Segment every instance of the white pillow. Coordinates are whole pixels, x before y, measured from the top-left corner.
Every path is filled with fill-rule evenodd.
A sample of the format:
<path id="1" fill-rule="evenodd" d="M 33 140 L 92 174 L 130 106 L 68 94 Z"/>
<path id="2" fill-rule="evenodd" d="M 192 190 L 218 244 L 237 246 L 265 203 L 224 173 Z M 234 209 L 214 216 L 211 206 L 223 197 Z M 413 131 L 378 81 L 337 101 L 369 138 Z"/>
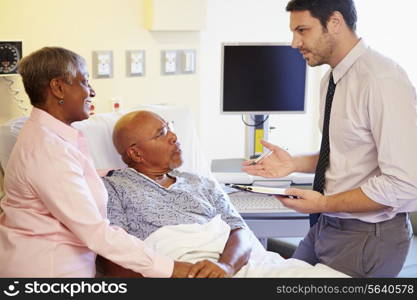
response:
<path id="1" fill-rule="evenodd" d="M 117 120 L 124 114 L 115 112 L 113 113 L 105 113 L 93 115 L 89 119 L 82 121 L 73 123 L 72 126 L 82 131 L 86 138 L 89 151 L 94 161 L 96 169 L 115 169 L 122 168 L 126 166 L 117 152 L 113 144 L 112 139 L 113 128 Z"/>

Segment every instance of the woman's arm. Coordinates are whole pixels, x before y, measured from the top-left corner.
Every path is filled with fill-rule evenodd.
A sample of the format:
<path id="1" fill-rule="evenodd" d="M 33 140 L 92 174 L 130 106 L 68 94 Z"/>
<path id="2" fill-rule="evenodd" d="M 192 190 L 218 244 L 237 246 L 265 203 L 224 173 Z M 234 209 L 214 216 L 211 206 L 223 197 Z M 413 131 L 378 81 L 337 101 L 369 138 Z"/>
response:
<path id="1" fill-rule="evenodd" d="M 129 269 L 124 268 L 119 265 L 116 264 L 99 255 L 97 255 L 96 262 L 98 273 L 100 273 L 105 277 L 113 277 L 134 278 L 142 278 L 143 274 L 137 273 Z"/>

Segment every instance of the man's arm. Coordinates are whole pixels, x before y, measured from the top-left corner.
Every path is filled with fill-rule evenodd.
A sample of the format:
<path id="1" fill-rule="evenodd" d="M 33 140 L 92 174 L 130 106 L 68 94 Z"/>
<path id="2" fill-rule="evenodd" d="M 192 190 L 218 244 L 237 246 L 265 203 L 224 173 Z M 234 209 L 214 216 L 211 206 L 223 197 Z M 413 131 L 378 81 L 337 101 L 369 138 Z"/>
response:
<path id="1" fill-rule="evenodd" d="M 325 205 L 325 211 L 330 212 L 364 212 L 375 211 L 383 209 L 389 207 L 374 201 L 370 198 L 359 188 L 356 189 L 352 190 L 325 197 L 326 198 Z"/>
<path id="2" fill-rule="evenodd" d="M 305 213 L 332 212 L 347 212 L 351 213 L 377 211 L 387 208 L 389 207 L 374 201 L 370 198 L 359 188 L 352 190 L 328 196 L 325 196 L 315 191 L 290 188 L 286 190 L 286 194 L 297 196 L 300 198 L 296 199 L 278 197 L 281 202 L 286 206 L 300 212 Z"/>
<path id="3" fill-rule="evenodd" d="M 231 277 L 236 273 L 248 262 L 251 252 L 251 248 L 249 236 L 247 230 L 239 228 L 231 231 L 223 252 L 220 256 L 218 262 L 213 262 L 206 260 L 198 262 L 189 270 L 189 277 L 206 278 L 214 278 Z"/>
<path id="4" fill-rule="evenodd" d="M 315 172 L 319 157 L 319 154 L 309 154 L 311 155 L 307 155 L 297 156 L 293 158 L 293 159 L 295 166 L 295 172 L 311 173 Z"/>
<path id="5" fill-rule="evenodd" d="M 237 229 L 231 230 L 228 241 L 225 246 L 224 250 L 219 259 L 219 263 L 226 265 L 231 267 L 232 275 L 238 272 L 248 261 L 250 256 L 251 250 L 250 240 L 248 233 L 246 229 L 239 228 Z"/>

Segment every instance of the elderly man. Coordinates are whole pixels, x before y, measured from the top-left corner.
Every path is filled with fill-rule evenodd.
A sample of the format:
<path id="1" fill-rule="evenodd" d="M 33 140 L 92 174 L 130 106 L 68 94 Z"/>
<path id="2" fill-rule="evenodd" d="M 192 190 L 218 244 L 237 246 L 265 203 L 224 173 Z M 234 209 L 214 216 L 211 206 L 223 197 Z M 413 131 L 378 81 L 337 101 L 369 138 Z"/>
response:
<path id="1" fill-rule="evenodd" d="M 108 217 L 112 224 L 122 227 L 129 233 L 143 240 L 158 229 L 167 225 L 190 224 L 196 223 L 201 224 L 207 223 L 217 215 L 230 226 L 230 235 L 217 262 L 203 260 L 195 264 L 189 271 L 189 277 L 231 277 L 247 263 L 251 252 L 251 248 L 246 224 L 230 203 L 229 199 L 224 193 L 214 182 L 190 173 L 175 171 L 182 164 L 181 149 L 171 125 L 156 114 L 148 111 L 136 111 L 127 114 L 120 119 L 115 126 L 113 134 L 113 141 L 116 148 L 129 168 L 110 172 L 103 180 L 109 194 Z M 130 276 L 119 267 L 117 272 L 110 271 L 107 275 Z M 107 267 L 113 270 L 116 266 L 108 262 Z"/>

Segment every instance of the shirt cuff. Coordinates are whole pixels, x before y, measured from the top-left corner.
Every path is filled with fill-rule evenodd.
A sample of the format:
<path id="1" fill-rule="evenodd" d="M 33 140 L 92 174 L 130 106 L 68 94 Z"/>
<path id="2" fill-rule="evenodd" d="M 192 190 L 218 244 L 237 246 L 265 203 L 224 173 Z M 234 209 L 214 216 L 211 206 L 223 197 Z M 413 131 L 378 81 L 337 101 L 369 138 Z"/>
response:
<path id="1" fill-rule="evenodd" d="M 372 178 L 365 183 L 360 187 L 363 193 L 372 200 L 380 204 L 392 207 L 398 207 L 397 199 L 395 194 L 390 186 L 381 181 L 376 178 Z"/>
<path id="2" fill-rule="evenodd" d="M 168 256 L 162 255 L 155 253 L 152 254 L 148 253 L 152 256 L 153 264 L 153 265 L 146 274 L 141 274 L 146 277 L 161 278 L 167 278 L 171 277 L 174 269 L 174 260 Z"/>

